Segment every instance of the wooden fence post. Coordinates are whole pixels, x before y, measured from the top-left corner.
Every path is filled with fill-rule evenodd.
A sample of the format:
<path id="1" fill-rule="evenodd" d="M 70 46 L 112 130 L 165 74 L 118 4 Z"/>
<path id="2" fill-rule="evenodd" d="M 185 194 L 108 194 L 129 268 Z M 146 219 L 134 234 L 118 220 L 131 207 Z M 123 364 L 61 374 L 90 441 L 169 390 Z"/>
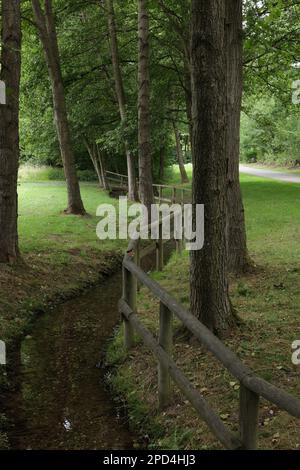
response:
<path id="1" fill-rule="evenodd" d="M 183 243 L 182 245 L 182 240 L 180 239 L 176 239 L 176 251 L 179 255 L 180 254 L 182 253 Z"/>
<path id="2" fill-rule="evenodd" d="M 135 262 L 138 267 L 141 267 L 141 253 L 140 238 L 139 240 L 136 247 L 135 258 Z M 141 283 L 137 280 L 137 291 L 139 292 L 141 287 Z"/>
<path id="3" fill-rule="evenodd" d="M 240 432 L 242 444 L 244 449 L 249 450 L 255 450 L 257 447 L 257 432 L 258 422 L 259 400 L 259 395 L 251 391 L 246 387 L 242 384 L 240 384 Z"/>
<path id="4" fill-rule="evenodd" d="M 174 203 L 175 205 L 176 201 L 176 195 L 177 191 L 175 187 L 173 189 L 172 199 L 172 203 Z"/>
<path id="5" fill-rule="evenodd" d="M 161 204 L 163 195 L 163 187 L 161 186 L 159 186 L 159 204 Z"/>
<path id="6" fill-rule="evenodd" d="M 162 224 L 162 220 L 160 220 L 159 225 L 159 238 L 156 243 L 156 270 L 158 271 L 162 271 L 164 266 L 164 248 L 163 244 L 162 231 L 163 227 Z"/>
<path id="7" fill-rule="evenodd" d="M 123 267 L 123 298 L 130 307 L 134 312 L 136 309 L 137 284 L 136 279 L 130 271 Z M 124 323 L 124 346 L 127 352 L 133 347 L 134 341 L 134 330 L 132 326 L 128 320 L 123 317 Z"/>
<path id="8" fill-rule="evenodd" d="M 159 342 L 160 346 L 171 356 L 173 344 L 173 340 L 172 323 L 173 315 L 167 307 L 160 301 L 160 319 Z M 169 405 L 171 396 L 171 380 L 168 368 L 159 361 L 158 372 L 158 384 L 159 406 L 160 411 L 165 408 Z"/>

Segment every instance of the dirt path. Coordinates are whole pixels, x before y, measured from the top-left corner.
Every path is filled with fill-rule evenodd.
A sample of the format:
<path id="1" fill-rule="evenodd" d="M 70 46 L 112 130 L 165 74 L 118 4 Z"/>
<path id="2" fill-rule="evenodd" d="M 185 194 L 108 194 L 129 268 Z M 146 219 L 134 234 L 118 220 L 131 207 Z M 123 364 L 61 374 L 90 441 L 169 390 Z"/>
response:
<path id="1" fill-rule="evenodd" d="M 244 165 L 240 165 L 240 173 L 242 173 L 250 175 L 255 176 L 272 179 L 280 181 L 292 183 L 296 183 L 300 184 L 300 175 L 295 175 L 285 172 L 280 171 L 280 172 L 275 171 L 267 169 L 263 169 L 255 168 Z"/>

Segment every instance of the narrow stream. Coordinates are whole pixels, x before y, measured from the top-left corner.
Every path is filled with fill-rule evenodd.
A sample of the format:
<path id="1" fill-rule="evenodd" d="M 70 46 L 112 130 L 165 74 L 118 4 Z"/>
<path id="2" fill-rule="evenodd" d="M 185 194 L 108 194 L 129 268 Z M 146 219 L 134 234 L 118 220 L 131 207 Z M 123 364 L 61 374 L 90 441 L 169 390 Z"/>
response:
<path id="1" fill-rule="evenodd" d="M 10 434 L 10 444 L 13 449 L 32 449 L 41 450 L 62 449 L 66 450 L 79 449 L 120 449 L 124 450 L 133 448 L 135 438 L 129 430 L 123 418 L 118 418 L 114 403 L 104 383 L 104 371 L 97 366 L 107 342 L 119 320 L 117 304 L 121 296 L 122 282 L 121 271 L 110 278 L 100 286 L 90 290 L 80 297 L 66 302 L 52 312 L 41 316 L 36 322 L 32 332 L 21 344 L 19 369 L 16 373 L 17 377 L 16 389 L 8 401 L 7 414 L 13 423 Z"/>
<path id="2" fill-rule="evenodd" d="M 97 367 L 104 346 L 118 320 L 117 302 L 121 294 L 121 274 L 116 274 L 102 285 L 73 300 L 67 302 L 56 308 L 54 312 L 41 316 L 37 321 L 30 337 L 23 341 L 21 347 L 21 362 L 18 387 L 11 404 L 15 418 L 14 428 L 10 438 L 12 449 L 130 449 L 133 444 L 133 438 L 127 428 L 117 417 L 109 394 L 104 385 L 103 371 Z"/>

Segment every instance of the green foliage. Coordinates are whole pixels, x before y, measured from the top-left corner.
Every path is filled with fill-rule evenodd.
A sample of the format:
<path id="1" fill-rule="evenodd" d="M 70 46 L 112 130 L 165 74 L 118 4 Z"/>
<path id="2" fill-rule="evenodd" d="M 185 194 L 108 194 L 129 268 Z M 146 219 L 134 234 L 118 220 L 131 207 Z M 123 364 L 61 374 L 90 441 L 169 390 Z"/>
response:
<path id="1" fill-rule="evenodd" d="M 281 101 L 270 96 L 259 98 L 253 96 L 245 102 L 245 111 L 242 115 L 241 138 L 241 157 L 243 161 L 250 162 L 264 162 L 288 165 L 292 166 L 300 162 L 300 113 L 297 106 L 286 108 Z"/>

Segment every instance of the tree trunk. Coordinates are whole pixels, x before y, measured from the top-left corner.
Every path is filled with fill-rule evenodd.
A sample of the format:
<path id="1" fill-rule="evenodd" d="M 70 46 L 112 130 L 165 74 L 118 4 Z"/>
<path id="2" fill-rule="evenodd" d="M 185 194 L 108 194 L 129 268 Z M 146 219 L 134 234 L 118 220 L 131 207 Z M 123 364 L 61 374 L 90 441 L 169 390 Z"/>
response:
<path id="1" fill-rule="evenodd" d="M 230 271 L 237 274 L 246 270 L 249 265 L 249 259 L 247 249 L 246 233 L 244 211 L 239 176 L 240 148 L 240 121 L 243 87 L 243 44 L 242 21 L 242 0 L 226 0 L 226 39 L 227 61 L 227 110 L 228 118 L 226 143 L 227 141 L 228 175 L 228 266 Z"/>
<path id="2" fill-rule="evenodd" d="M 16 261 L 19 255 L 17 221 L 17 181 L 19 157 L 19 96 L 21 65 L 21 31 L 20 0 L 2 0 L 1 4 L 2 8 L 1 69 L 0 79 L 5 83 L 7 92 L 6 97 L 6 104 L 0 104 L 0 263 L 12 263 Z"/>
<path id="3" fill-rule="evenodd" d="M 226 133 L 226 93 L 225 20 L 225 2 L 221 0 L 192 0 L 192 85 L 193 107 L 193 156 L 194 162 L 193 185 L 193 203 L 205 205 L 205 238 L 203 250 L 191 252 L 191 310 L 210 330 L 217 334 L 221 335 L 234 323 L 228 289 L 226 225 L 227 217 L 227 156 L 225 143 Z"/>
<path id="4" fill-rule="evenodd" d="M 127 119 L 126 104 L 126 100 L 120 64 L 119 55 L 118 44 L 115 20 L 115 16 L 113 0 L 106 0 L 106 4 L 108 17 L 108 24 L 110 37 L 111 55 L 113 68 L 116 93 L 119 107 L 119 111 L 122 124 L 126 124 Z M 134 201 L 138 200 L 138 194 L 136 181 L 136 177 L 134 156 L 130 149 L 129 142 L 125 140 L 124 144 L 127 161 L 128 183 L 128 198 Z"/>
<path id="5" fill-rule="evenodd" d="M 92 144 L 92 146 L 87 139 L 86 137 L 84 140 L 84 143 L 88 152 L 94 167 L 95 171 L 97 175 L 100 187 L 103 188 L 104 186 L 102 178 L 102 174 L 101 170 L 96 151 L 96 144 Z"/>
<path id="6" fill-rule="evenodd" d="M 149 209 L 154 202 L 152 179 L 151 142 L 150 115 L 150 84 L 149 61 L 149 25 L 148 0 L 138 0 L 138 25 L 139 47 L 139 54 L 138 87 L 139 91 L 138 102 L 139 126 L 138 132 L 139 152 L 139 181 L 140 197 L 143 204 Z"/>
<path id="7" fill-rule="evenodd" d="M 180 171 L 181 177 L 181 182 L 182 184 L 190 182 L 189 181 L 184 164 L 184 160 L 182 148 L 181 144 L 179 131 L 178 129 L 175 121 L 173 121 L 173 126 L 176 144 L 176 149 L 177 159 Z"/>
<path id="8" fill-rule="evenodd" d="M 69 125 L 66 104 L 64 88 L 62 76 L 57 36 L 52 6 L 52 0 L 44 0 L 44 13 L 41 7 L 40 0 L 32 0 L 34 14 L 40 38 L 43 45 L 51 83 L 53 96 L 54 114 L 58 137 L 67 185 L 68 197 L 68 206 L 65 212 L 71 214 L 84 215 L 85 211 L 81 197 L 79 184 L 76 172 L 75 161 L 72 145 Z"/>
<path id="9" fill-rule="evenodd" d="M 193 129 L 192 108 L 192 99 L 191 80 L 190 67 L 187 65 L 185 65 L 185 82 L 184 87 L 186 106 L 186 112 L 188 123 L 190 140 L 191 150 L 192 150 L 193 133 Z"/>
<path id="10" fill-rule="evenodd" d="M 106 173 L 104 161 L 101 151 L 97 143 L 96 145 L 97 157 L 98 165 L 99 163 L 100 172 L 104 190 L 108 190 L 109 188 L 109 186 L 106 179 Z"/>
<path id="11" fill-rule="evenodd" d="M 166 152 L 165 147 L 163 144 L 160 149 L 159 156 L 159 182 L 163 183 L 162 182 L 164 181 L 165 169 L 165 154 Z"/>

